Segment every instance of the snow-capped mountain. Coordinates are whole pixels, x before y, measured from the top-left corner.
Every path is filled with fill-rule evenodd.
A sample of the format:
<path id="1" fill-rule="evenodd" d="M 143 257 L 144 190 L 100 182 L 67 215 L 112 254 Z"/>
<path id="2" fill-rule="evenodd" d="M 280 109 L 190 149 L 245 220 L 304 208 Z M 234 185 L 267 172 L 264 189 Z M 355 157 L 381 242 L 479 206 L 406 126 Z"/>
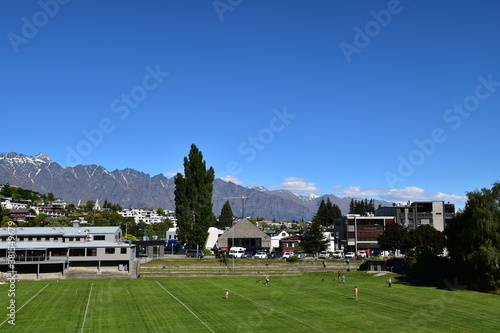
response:
<path id="1" fill-rule="evenodd" d="M 64 167 L 53 161 L 46 155 L 41 153 L 35 156 L 31 156 L 14 153 L 2 153 L 0 157 L 0 185 L 6 183 L 42 193 L 52 192 L 56 197 L 61 198 L 71 203 L 76 203 L 80 200 L 84 201 L 97 199 L 102 202 L 106 200 L 126 208 L 150 208 L 155 209 L 159 207 L 170 210 L 174 210 L 174 183 L 173 178 L 168 178 L 161 174 L 152 176 L 133 169 L 115 170 L 110 172 L 102 166 L 94 165 L 78 165 L 74 167 Z M 213 201 L 213 211 L 216 216 L 220 215 L 223 204 L 229 200 L 235 216 L 243 213 L 242 200 L 237 198 L 245 197 L 244 202 L 244 216 L 261 217 L 280 220 L 310 220 L 316 212 L 321 200 L 329 198 L 332 203 L 337 204 L 345 214 L 348 210 L 350 200 L 337 197 L 333 195 L 310 195 L 304 196 L 295 194 L 287 190 L 268 190 L 264 187 L 245 187 L 218 179 L 214 181 Z"/>

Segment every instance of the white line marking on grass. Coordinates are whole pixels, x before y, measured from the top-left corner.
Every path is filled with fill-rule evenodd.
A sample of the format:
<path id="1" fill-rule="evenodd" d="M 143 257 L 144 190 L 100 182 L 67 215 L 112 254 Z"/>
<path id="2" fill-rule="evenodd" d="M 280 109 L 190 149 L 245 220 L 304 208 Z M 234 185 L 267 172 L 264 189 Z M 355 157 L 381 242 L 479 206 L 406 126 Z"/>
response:
<path id="1" fill-rule="evenodd" d="M 87 314 L 90 301 L 92 291 L 93 287 L 93 283 L 92 282 L 91 287 L 89 293 L 88 299 L 85 312 L 84 315 L 83 321 L 82 323 L 81 332 L 83 332 L 86 319 Z"/>
<path id="2" fill-rule="evenodd" d="M 15 313 L 17 314 L 22 308 L 26 305 L 34 298 L 40 294 L 49 284 L 47 284 L 39 291 L 27 301 L 19 308 L 17 309 Z M 3 321 L 0 325 L 1 326 L 9 319 L 9 317 Z"/>
<path id="3" fill-rule="evenodd" d="M 165 291 L 182 305 L 197 319 L 208 329 L 213 333 L 216 333 L 202 320 L 188 307 L 181 301 L 171 293 L 162 285 L 157 281 L 155 282 Z"/>
<path id="4" fill-rule="evenodd" d="M 312 296 L 302 292 L 290 290 L 285 288 L 275 286 L 275 288 L 285 290 L 290 293 L 294 293 L 315 299 L 321 301 L 334 304 L 338 307 L 342 307 L 350 309 L 354 311 L 362 313 L 366 311 L 353 306 L 345 305 L 339 303 L 328 299 L 324 299 L 316 297 L 312 297 Z M 407 321 L 399 320 L 391 317 L 376 313 L 372 312 L 371 315 L 377 317 L 378 317 L 408 325 L 415 327 L 417 327 L 421 330 L 425 330 L 432 331 L 432 330 L 414 324 Z M 330 289 L 325 291 L 328 293 L 332 293 L 339 296 L 343 297 L 346 295 L 342 292 L 336 291 Z M 363 302 L 369 302 L 377 304 L 380 304 L 381 309 L 382 308 L 387 305 L 382 303 L 363 299 Z"/>
<path id="5" fill-rule="evenodd" d="M 288 318 L 299 322 L 316 330 L 322 332 L 327 332 L 320 328 L 296 318 L 287 314 L 274 309 L 269 307 L 269 306 L 259 303 L 249 298 L 239 294 L 233 291 L 218 285 L 214 283 L 207 280 L 205 280 L 206 282 L 223 289 L 226 289 L 232 293 L 257 305 L 284 316 Z"/>

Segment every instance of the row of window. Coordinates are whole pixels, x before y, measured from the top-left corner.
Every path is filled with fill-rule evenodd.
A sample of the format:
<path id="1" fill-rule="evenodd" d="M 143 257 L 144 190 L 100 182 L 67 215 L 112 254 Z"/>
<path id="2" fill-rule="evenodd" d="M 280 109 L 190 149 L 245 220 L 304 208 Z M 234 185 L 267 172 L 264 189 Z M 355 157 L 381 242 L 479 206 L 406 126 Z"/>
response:
<path id="1" fill-rule="evenodd" d="M 97 256 L 97 249 L 95 248 L 89 248 L 85 249 L 69 249 L 69 256 Z M 127 254 L 127 248 L 105 248 L 105 254 Z"/>
<path id="2" fill-rule="evenodd" d="M 44 237 L 40 236 L 18 236 L 16 241 L 53 241 L 58 242 L 56 241 L 62 240 L 64 243 L 67 239 L 67 241 L 72 242 L 84 242 L 86 238 L 86 237 L 79 236 L 81 237 L 72 237 L 52 236 L 54 237 L 48 236 Z M 105 235 L 95 235 L 94 234 L 93 239 L 97 241 L 100 240 L 104 241 L 105 239 Z M 0 237 L 0 241 L 6 242 L 8 240 L 8 236 Z"/>

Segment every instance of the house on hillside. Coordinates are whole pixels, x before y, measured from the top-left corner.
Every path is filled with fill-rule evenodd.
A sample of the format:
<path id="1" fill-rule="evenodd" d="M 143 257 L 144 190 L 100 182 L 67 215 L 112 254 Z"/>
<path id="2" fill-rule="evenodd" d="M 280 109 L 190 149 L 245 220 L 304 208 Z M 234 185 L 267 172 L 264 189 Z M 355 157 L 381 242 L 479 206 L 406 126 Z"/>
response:
<path id="1" fill-rule="evenodd" d="M 24 209 L 13 209 L 9 210 L 8 215 L 9 219 L 16 221 L 27 222 L 35 219 L 37 215 L 35 210 L 30 208 L 26 208 Z"/>
<path id="2" fill-rule="evenodd" d="M 243 218 L 234 223 L 233 227 L 226 230 L 223 234 L 219 236 L 217 244 L 218 248 L 229 248 L 234 246 L 239 247 L 243 247 L 250 251 L 256 252 L 260 250 L 269 251 L 271 244 L 271 237 L 265 233 L 247 219 Z"/>

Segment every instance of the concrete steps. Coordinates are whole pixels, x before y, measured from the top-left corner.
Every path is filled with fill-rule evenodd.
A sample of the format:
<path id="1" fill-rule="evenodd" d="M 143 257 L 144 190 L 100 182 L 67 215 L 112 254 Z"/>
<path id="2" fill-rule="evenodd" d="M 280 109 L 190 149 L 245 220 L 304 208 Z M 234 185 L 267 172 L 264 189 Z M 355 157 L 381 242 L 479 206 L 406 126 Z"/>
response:
<path id="1" fill-rule="evenodd" d="M 236 260 L 234 266 L 234 271 L 231 260 L 226 265 L 216 262 L 208 263 L 197 261 L 193 263 L 175 263 L 171 261 L 166 261 L 165 264 L 143 264 L 140 269 L 140 277 L 174 277 L 197 276 L 237 276 L 241 275 L 248 276 L 256 276 L 271 275 L 275 276 L 282 275 L 300 275 L 309 272 L 322 272 L 334 270 L 345 271 L 347 267 L 345 263 L 337 262 L 326 262 L 324 267 L 322 262 L 314 261 L 305 261 L 297 263 L 291 263 L 280 261 L 274 261 L 265 263 L 261 263 L 257 261 L 242 262 L 241 260 Z M 355 263 L 350 265 L 350 269 L 354 270 L 359 268 L 359 264 Z"/>

